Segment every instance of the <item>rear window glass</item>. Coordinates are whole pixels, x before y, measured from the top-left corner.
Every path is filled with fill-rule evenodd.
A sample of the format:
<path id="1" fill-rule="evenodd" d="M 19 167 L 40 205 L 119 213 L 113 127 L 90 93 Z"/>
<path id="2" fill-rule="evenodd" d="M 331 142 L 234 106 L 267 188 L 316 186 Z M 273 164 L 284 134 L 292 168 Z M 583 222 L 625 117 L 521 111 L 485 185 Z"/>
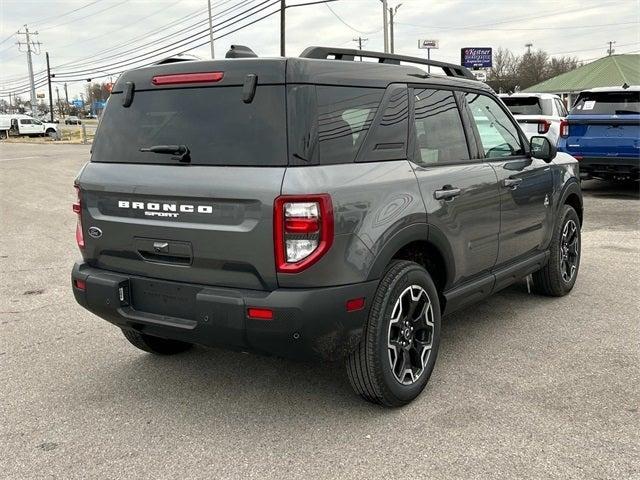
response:
<path id="1" fill-rule="evenodd" d="M 513 115 L 551 115 L 552 106 L 550 100 L 544 100 L 537 97 L 501 97 L 501 98 Z"/>
<path id="2" fill-rule="evenodd" d="M 353 162 L 365 136 L 370 127 L 384 93 L 383 89 L 325 86 L 317 86 L 317 113 L 319 155 L 321 164 L 349 163 Z"/>
<path id="3" fill-rule="evenodd" d="M 184 145 L 190 150 L 191 164 L 200 165 L 260 166 L 287 165 L 285 86 L 258 86 L 252 103 L 243 103 L 242 98 L 242 87 L 222 87 L 171 89 L 135 92 L 132 103 L 128 108 L 122 107 L 122 94 L 111 95 L 93 144 L 92 161 L 107 162 L 169 164 L 178 164 L 171 154 L 140 152 L 140 148 L 147 148 L 160 145 Z"/>
<path id="4" fill-rule="evenodd" d="M 640 92 L 582 92 L 570 113 L 581 115 L 613 115 L 640 114 Z"/>

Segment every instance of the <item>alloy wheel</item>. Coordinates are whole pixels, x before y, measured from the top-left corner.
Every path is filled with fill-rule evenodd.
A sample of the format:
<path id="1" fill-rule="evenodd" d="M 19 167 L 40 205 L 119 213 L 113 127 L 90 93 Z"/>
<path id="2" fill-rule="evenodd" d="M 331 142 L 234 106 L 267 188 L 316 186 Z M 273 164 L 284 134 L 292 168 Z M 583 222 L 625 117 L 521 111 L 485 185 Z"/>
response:
<path id="1" fill-rule="evenodd" d="M 576 272 L 579 258 L 579 237 L 577 225 L 573 220 L 568 220 L 564 226 L 560 242 L 560 269 L 563 280 L 568 283 L 572 280 Z"/>
<path id="2" fill-rule="evenodd" d="M 403 385 L 410 385 L 416 382 L 424 371 L 432 351 L 434 328 L 434 316 L 431 301 L 425 289 L 418 285 L 411 285 L 400 294 L 393 308 L 388 330 L 388 355 L 391 369 L 396 380 Z"/>

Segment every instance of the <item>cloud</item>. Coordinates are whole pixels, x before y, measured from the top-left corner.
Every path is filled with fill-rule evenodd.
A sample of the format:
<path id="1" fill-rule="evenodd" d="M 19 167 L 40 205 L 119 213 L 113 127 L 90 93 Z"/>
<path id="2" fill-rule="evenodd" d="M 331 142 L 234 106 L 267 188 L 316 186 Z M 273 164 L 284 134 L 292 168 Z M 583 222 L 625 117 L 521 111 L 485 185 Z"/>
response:
<path id="1" fill-rule="evenodd" d="M 640 50 L 640 17 L 637 0 L 608 1 L 584 0 L 565 0 L 560 4 L 554 0 L 456 0 L 444 1 L 414 0 L 389 0 L 390 6 L 402 3 L 396 16 L 395 33 L 396 52 L 424 57 L 426 51 L 417 49 L 418 38 L 434 38 L 440 40 L 440 50 L 432 52 L 432 58 L 458 63 L 460 47 L 477 46 L 506 47 L 522 54 L 526 42 L 551 54 L 569 53 L 583 59 L 595 58 L 605 54 L 608 40 L 616 40 L 619 52 Z M 49 51 L 55 71 L 81 70 L 150 52 L 167 43 L 161 36 L 176 33 L 186 38 L 206 29 L 206 2 L 199 0 L 119 0 L 80 1 L 2 0 L 0 41 L 8 39 L 12 33 L 25 24 L 38 31 L 42 51 Z M 354 37 L 366 37 L 365 48 L 375 50 L 383 49 L 382 4 L 377 0 L 341 0 L 330 4 L 336 15 L 324 4 L 287 9 L 287 55 L 297 55 L 308 45 L 355 47 Z M 271 17 L 217 41 L 215 45 L 217 56 L 222 56 L 231 44 L 247 44 L 263 57 L 279 55 L 279 14 Z M 26 54 L 19 53 L 13 37 L 0 45 L 0 89 L 27 80 Z M 212 0 L 215 14 L 231 8 L 234 14 L 265 0 Z M 34 56 L 34 71 L 44 70 L 44 54 Z M 73 97 L 84 89 L 84 82 L 70 83 L 70 92 Z M 206 58 L 210 50 L 206 45 L 190 52 Z M 177 26 L 176 21 L 188 15 L 193 16 Z M 81 65 L 64 67 L 59 65 L 79 61 Z M 304 3 L 309 0 L 287 0 L 288 4 Z M 268 8 L 264 13 L 278 9 L 276 5 Z"/>

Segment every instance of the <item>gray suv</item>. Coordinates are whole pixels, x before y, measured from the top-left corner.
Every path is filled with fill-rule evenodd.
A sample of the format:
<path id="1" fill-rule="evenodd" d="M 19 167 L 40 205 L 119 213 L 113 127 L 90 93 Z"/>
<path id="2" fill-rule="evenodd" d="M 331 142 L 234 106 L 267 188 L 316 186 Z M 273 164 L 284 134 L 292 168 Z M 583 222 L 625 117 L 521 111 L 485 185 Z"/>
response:
<path id="1" fill-rule="evenodd" d="M 441 334 L 441 318 L 531 275 L 537 292 L 558 297 L 571 291 L 579 269 L 582 203 L 577 162 L 538 136 L 528 142 L 516 121 L 493 91 L 460 66 L 377 52 L 309 47 L 297 58 L 257 58 L 247 49 L 233 48 L 224 60 L 167 62 L 123 73 L 114 87 L 93 145 L 91 159 L 77 176 L 77 241 L 84 259 L 73 267 L 72 286 L 76 300 L 88 310 L 121 328 L 126 338 L 139 349 L 158 354 L 174 354 L 198 344 L 287 357 L 344 360 L 351 385 L 364 399 L 390 407 L 406 404 L 422 392 L 433 370 Z M 423 64 L 443 70 L 441 76 L 424 72 Z"/>

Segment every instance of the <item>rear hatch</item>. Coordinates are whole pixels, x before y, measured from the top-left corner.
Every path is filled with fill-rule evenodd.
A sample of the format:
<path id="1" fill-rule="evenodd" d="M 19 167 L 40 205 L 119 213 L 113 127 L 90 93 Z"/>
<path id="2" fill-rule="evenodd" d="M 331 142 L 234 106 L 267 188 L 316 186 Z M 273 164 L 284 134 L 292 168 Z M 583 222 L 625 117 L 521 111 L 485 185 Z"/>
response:
<path id="1" fill-rule="evenodd" d="M 529 137 L 546 133 L 549 129 L 550 124 L 549 118 L 553 113 L 551 100 L 547 99 L 542 99 L 535 96 L 510 96 L 501 98 L 520 125 L 524 133 Z"/>
<path id="2" fill-rule="evenodd" d="M 182 282 L 252 289 L 270 290 L 277 287 L 273 243 L 273 204 L 279 194 L 287 161 L 285 75 L 285 60 L 234 59 L 225 61 L 185 62 L 137 70 L 124 75 L 114 88 L 94 141 L 91 160 L 80 174 L 76 184 L 80 187 L 85 245 L 83 255 L 91 265 L 113 271 Z M 257 79 L 255 91 L 251 88 L 254 74 Z"/>
<path id="3" fill-rule="evenodd" d="M 585 92 L 581 93 L 575 105 L 567 118 L 568 126 L 568 136 L 566 140 L 566 151 L 574 155 L 590 157 L 617 157 L 632 158 L 640 156 L 640 92 L 636 91 L 624 92 Z"/>

